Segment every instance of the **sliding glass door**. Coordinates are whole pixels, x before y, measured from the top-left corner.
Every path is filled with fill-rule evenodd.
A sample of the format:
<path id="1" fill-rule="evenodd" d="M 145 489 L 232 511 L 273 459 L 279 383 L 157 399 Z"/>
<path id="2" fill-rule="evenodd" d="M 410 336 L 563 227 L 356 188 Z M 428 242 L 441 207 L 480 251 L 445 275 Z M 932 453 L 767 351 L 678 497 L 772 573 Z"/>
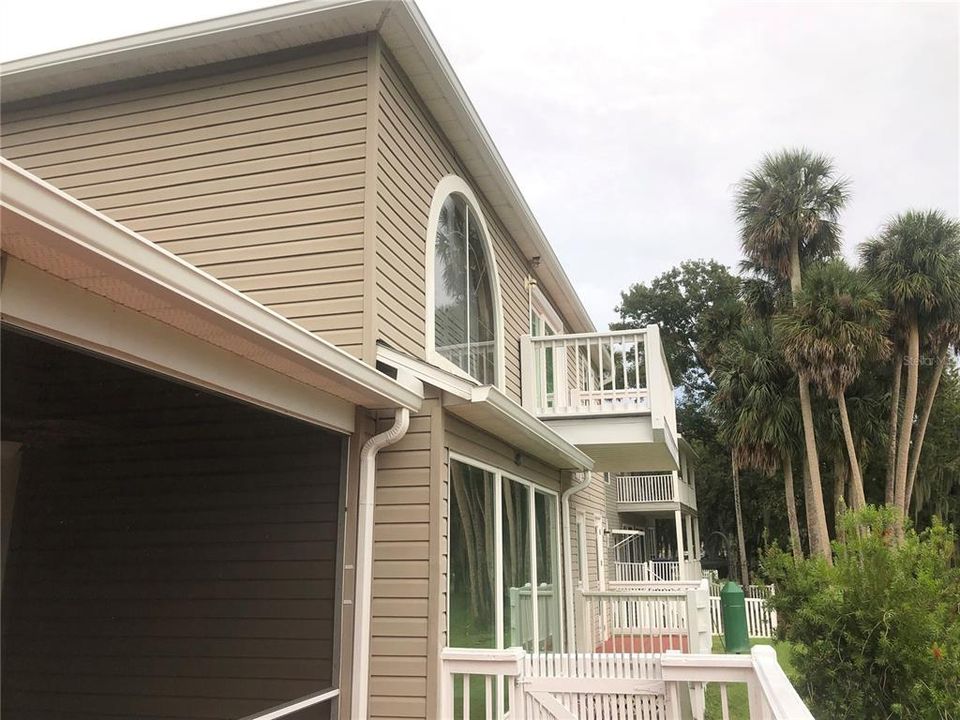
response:
<path id="1" fill-rule="evenodd" d="M 562 645 L 562 612 L 559 552 L 559 519 L 557 494 L 466 458 L 451 457 L 449 489 L 448 645 L 452 647 L 481 648 L 522 647 L 529 651 L 558 651 Z"/>

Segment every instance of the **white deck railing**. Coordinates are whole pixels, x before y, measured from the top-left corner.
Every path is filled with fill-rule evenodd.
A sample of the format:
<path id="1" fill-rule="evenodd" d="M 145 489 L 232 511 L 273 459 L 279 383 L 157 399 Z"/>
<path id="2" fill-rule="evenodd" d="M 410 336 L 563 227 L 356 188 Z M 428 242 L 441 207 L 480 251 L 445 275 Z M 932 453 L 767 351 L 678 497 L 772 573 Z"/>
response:
<path id="1" fill-rule="evenodd" d="M 658 582 L 699 581 L 702 577 L 700 561 L 680 561 L 613 562 L 614 582 Z"/>
<path id="2" fill-rule="evenodd" d="M 617 497 L 618 503 L 629 504 L 655 502 L 674 502 L 677 498 L 673 473 L 652 475 L 622 475 L 617 478 Z"/>
<path id="3" fill-rule="evenodd" d="M 719 685 L 722 718 L 730 718 L 728 687 L 740 683 L 747 688 L 749 720 L 814 720 L 777 661 L 775 652 L 771 646 L 756 646 L 749 655 L 605 653 L 556 653 L 526 654 L 520 647 L 503 650 L 473 650 L 445 649 L 441 652 L 440 717 L 451 720 L 478 718 L 492 720 L 540 720 L 560 718 L 590 718 L 594 720 L 679 720 L 684 717 L 685 693 L 696 718 L 704 717 L 703 690 L 706 683 Z"/>
<path id="4" fill-rule="evenodd" d="M 610 591 L 596 592 L 577 591 L 575 605 L 576 649 L 581 652 L 630 652 L 657 653 L 672 649 L 688 652 L 710 652 L 712 642 L 710 630 L 709 600 L 706 581 L 695 584 L 621 587 Z"/>
<path id="5" fill-rule="evenodd" d="M 676 434 L 675 408 L 672 385 L 659 336 L 659 328 L 652 324 L 645 329 L 545 336 L 524 336 L 521 340 L 523 405 L 534 414 L 543 417 L 553 417 L 650 413 L 659 420 L 664 417 L 672 435 Z"/>

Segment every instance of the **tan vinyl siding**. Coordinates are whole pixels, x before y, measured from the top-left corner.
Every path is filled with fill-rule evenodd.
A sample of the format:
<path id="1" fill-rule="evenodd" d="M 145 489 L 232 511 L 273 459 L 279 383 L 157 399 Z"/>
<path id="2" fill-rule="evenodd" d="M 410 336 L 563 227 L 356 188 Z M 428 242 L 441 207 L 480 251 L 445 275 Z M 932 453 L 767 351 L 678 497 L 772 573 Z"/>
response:
<path id="1" fill-rule="evenodd" d="M 370 660 L 369 711 L 371 718 L 425 718 L 434 699 L 428 688 L 435 680 L 428 671 L 432 656 L 429 647 L 436 642 L 437 629 L 430 626 L 431 588 L 438 588 L 440 579 L 436 572 L 436 563 L 431 563 L 431 530 L 434 514 L 431 507 L 432 487 L 440 473 L 435 450 L 443 440 L 438 431 L 441 411 L 438 398 L 433 397 L 426 400 L 419 414 L 412 416 L 408 433 L 397 443 L 378 453 L 377 464 Z M 377 424 L 381 433 L 393 421 L 389 418 Z"/>
<path id="2" fill-rule="evenodd" d="M 600 580 L 598 562 L 596 526 L 598 515 L 602 520 L 607 520 L 609 530 L 620 526 L 610 523 L 610 513 L 607 502 L 608 486 L 604 479 L 604 473 L 592 473 L 592 480 L 588 488 L 570 497 L 570 524 L 572 556 L 572 575 L 575 582 L 580 576 L 580 567 L 583 560 L 580 556 L 577 535 L 576 519 L 578 512 L 584 512 L 586 520 L 586 536 L 587 556 L 586 561 L 589 590 L 598 590 Z M 610 560 L 609 541 L 604 549 L 608 578 L 610 574 Z"/>
<path id="3" fill-rule="evenodd" d="M 378 108 L 376 250 L 377 321 L 380 338 L 389 345 L 420 358 L 424 357 L 425 335 L 425 284 L 433 280 L 424 276 L 427 222 L 433 193 L 439 181 L 446 175 L 455 174 L 470 182 L 470 178 L 411 90 L 394 61 L 384 52 L 380 67 L 380 104 Z M 520 401 L 520 374 L 519 337 L 528 330 L 528 300 L 524 280 L 528 272 L 525 260 L 490 208 L 483 202 L 481 208 L 490 231 L 499 276 L 504 322 L 505 363 L 505 389 L 514 400 Z"/>
<path id="4" fill-rule="evenodd" d="M 36 106 L 4 107 L 2 147 L 4 156 L 319 335 L 360 357 L 362 350 L 364 247 L 363 239 L 367 106 L 366 38 L 358 37 L 291 55 L 261 57 L 254 63 L 208 66 L 201 74 L 175 75 L 137 87 L 124 87 Z"/>

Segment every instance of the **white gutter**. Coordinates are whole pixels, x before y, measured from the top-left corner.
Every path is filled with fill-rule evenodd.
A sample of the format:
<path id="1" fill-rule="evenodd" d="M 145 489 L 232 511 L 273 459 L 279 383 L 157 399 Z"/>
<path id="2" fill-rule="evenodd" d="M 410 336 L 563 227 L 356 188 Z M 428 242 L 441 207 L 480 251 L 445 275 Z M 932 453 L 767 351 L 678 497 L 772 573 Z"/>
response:
<path id="1" fill-rule="evenodd" d="M 368 439 L 361 450 L 359 471 L 360 479 L 358 514 L 358 533 L 356 559 L 356 574 L 353 663 L 351 703 L 351 717 L 360 720 L 366 720 L 368 713 L 369 658 L 373 575 L 373 545 L 376 456 L 381 449 L 397 442 L 405 435 L 409 427 L 410 414 L 408 408 L 398 408 L 391 428 Z"/>
<path id="2" fill-rule="evenodd" d="M 573 495 L 584 491 L 592 481 L 592 472 L 586 472 L 586 481 L 576 484 L 564 491 L 561 496 L 562 529 L 563 535 L 565 585 L 568 590 L 565 594 L 567 625 L 567 649 L 575 648 L 574 607 L 574 590 L 572 572 L 572 553 L 570 531 L 570 517 L 569 498 Z M 586 562 L 586 558 L 579 558 L 580 563 Z"/>

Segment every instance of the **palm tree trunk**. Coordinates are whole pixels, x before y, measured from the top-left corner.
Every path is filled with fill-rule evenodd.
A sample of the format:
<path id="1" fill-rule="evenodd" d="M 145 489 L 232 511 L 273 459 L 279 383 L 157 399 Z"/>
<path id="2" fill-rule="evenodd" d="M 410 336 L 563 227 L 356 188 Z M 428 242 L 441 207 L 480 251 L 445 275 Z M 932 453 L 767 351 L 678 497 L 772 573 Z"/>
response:
<path id="1" fill-rule="evenodd" d="M 888 442 L 887 465 L 885 495 L 885 504 L 889 506 L 893 505 L 895 501 L 895 488 L 897 457 L 897 432 L 900 413 L 902 369 L 903 365 L 903 355 L 899 352 L 894 355 L 894 363 L 892 384 L 890 396 L 890 407 L 888 427 Z"/>
<path id="2" fill-rule="evenodd" d="M 905 494 L 905 509 L 909 509 L 910 505 L 926 430 L 927 426 L 943 371 L 947 362 L 948 356 L 947 349 L 943 348 L 940 354 L 925 394 L 923 407 L 915 434 L 911 458 L 909 465 L 907 483 Z"/>
<path id="3" fill-rule="evenodd" d="M 469 575 L 467 579 L 469 613 L 474 619 L 480 616 L 479 598 L 481 593 L 477 584 L 478 575 L 477 570 L 476 543 L 471 513 L 466 495 L 466 490 L 461 475 L 457 472 L 451 472 L 451 478 L 454 494 L 457 504 L 464 533 L 465 551 L 467 562 L 467 570 Z"/>
<path id="4" fill-rule="evenodd" d="M 795 560 L 799 561 L 803 559 L 803 553 L 801 544 L 794 486 L 793 470 L 791 453 L 785 450 L 782 454 L 782 465 L 784 476 L 784 487 L 786 504 L 789 526 L 792 552 Z"/>
<path id="5" fill-rule="evenodd" d="M 834 480 L 833 505 L 834 519 L 845 510 L 845 497 L 848 484 L 849 472 L 849 466 L 843 456 L 842 450 L 838 447 L 835 454 L 834 461 Z"/>
<path id="6" fill-rule="evenodd" d="M 749 571 L 747 563 L 747 558 L 741 506 L 739 467 L 731 450 L 731 456 L 735 509 L 735 515 L 737 530 L 739 560 L 741 583 L 745 589 L 749 584 Z"/>
<path id="7" fill-rule="evenodd" d="M 895 507 L 899 509 L 903 517 L 906 517 L 907 510 L 906 503 L 906 486 L 909 455 L 918 388 L 919 360 L 919 331 L 918 320 L 915 313 L 911 320 L 908 335 L 907 378 L 898 449 L 896 482 L 895 487 Z"/>
<path id="8" fill-rule="evenodd" d="M 819 554 L 825 558 L 828 563 L 832 562 L 822 489 L 811 402 L 808 380 L 802 375 L 798 374 L 799 391 L 804 434 L 805 448 L 810 479 L 809 485 L 804 489 L 807 495 L 808 525 L 811 531 L 809 540 L 811 555 Z M 791 243 L 790 252 L 790 279 L 793 304 L 797 302 L 797 295 L 802 288 L 801 281 L 801 271 L 798 240 L 794 239 Z"/>
<path id="9" fill-rule="evenodd" d="M 505 481 L 501 494 L 503 499 L 503 518 L 506 522 L 507 534 L 509 569 L 505 571 L 505 583 L 511 587 L 515 584 L 517 578 L 521 577 L 518 566 L 517 549 L 519 542 L 515 520 L 515 510 L 511 488 L 506 485 Z"/>
<path id="10" fill-rule="evenodd" d="M 816 446 L 813 413 L 808 381 L 801 375 L 798 380 L 809 481 L 805 489 L 807 496 L 808 524 L 810 535 L 809 539 L 811 555 L 818 554 L 831 563 L 831 553 L 822 488 L 818 454 Z"/>
<path id="11" fill-rule="evenodd" d="M 851 474 L 850 475 L 850 505 L 853 510 L 860 510 L 866 506 L 863 480 L 848 415 L 844 394 L 840 393 L 837 399 L 845 443 L 849 460 Z"/>

